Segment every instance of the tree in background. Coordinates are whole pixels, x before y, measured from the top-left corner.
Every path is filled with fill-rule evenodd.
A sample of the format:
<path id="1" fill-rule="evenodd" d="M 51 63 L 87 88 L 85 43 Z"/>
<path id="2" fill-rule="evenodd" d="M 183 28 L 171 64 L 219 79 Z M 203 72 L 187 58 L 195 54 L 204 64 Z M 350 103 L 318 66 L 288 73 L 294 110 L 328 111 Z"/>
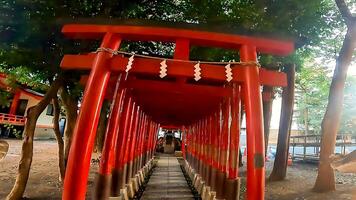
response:
<path id="1" fill-rule="evenodd" d="M 330 79 L 328 75 L 329 71 L 324 67 L 320 67 L 316 65 L 312 64 L 311 65 L 303 67 L 297 75 L 296 86 L 296 105 L 297 123 L 300 128 L 303 129 L 306 135 L 311 134 L 319 134 L 321 121 L 327 104 L 327 98 L 329 90 L 330 83 Z"/>
<path id="2" fill-rule="evenodd" d="M 343 110 L 341 118 L 340 133 L 345 134 L 351 134 L 356 135 L 356 108 L 355 104 L 356 100 L 356 77 L 354 76 L 348 76 L 346 80 L 344 97 Z"/>
<path id="3" fill-rule="evenodd" d="M 336 3 L 340 11 L 342 17 L 347 26 L 347 31 L 337 59 L 331 84 L 330 89 L 327 108 L 321 125 L 321 136 L 322 134 L 318 175 L 314 186 L 314 190 L 320 192 L 335 190 L 335 178 L 334 171 L 330 164 L 330 157 L 335 151 L 336 138 L 340 125 L 342 109 L 344 97 L 344 89 L 348 68 L 351 62 L 356 46 L 356 16 L 353 16 L 344 0 L 335 0 Z"/>

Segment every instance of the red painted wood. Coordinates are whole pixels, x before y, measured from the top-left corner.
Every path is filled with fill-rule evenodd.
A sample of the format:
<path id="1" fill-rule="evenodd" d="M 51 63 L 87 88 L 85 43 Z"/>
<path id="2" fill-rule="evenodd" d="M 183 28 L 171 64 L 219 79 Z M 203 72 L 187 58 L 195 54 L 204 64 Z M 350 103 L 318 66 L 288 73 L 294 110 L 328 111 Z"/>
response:
<path id="1" fill-rule="evenodd" d="M 259 81 L 258 75 L 260 70 L 256 67 L 250 66 L 245 68 L 245 80 L 243 86 L 243 96 L 245 107 L 246 117 L 247 139 L 247 199 L 260 200 L 264 200 L 265 178 L 265 171 L 264 164 L 265 166 L 264 145 L 263 121 L 262 116 L 262 100 Z M 241 54 L 240 55 L 242 61 L 255 61 L 257 58 L 256 53 L 256 49 L 251 46 L 243 46 L 240 50 Z"/>
<path id="2" fill-rule="evenodd" d="M 116 156 L 114 168 L 118 170 L 123 168 L 124 164 L 124 159 L 126 150 L 128 143 L 127 144 L 128 136 L 128 132 L 133 106 L 132 98 L 127 93 L 127 97 L 125 100 L 123 108 L 122 115 L 120 123 L 119 135 L 115 148 L 115 154 Z"/>
<path id="3" fill-rule="evenodd" d="M 220 143 L 220 161 L 219 170 L 222 172 L 226 173 L 227 171 L 227 165 L 228 157 L 227 153 L 228 147 L 229 134 L 230 130 L 229 122 L 230 112 L 230 107 L 231 101 L 230 103 L 230 98 L 226 98 L 225 101 L 222 106 L 222 122 L 221 133 L 220 138 L 221 136 Z"/>
<path id="4" fill-rule="evenodd" d="M 240 86 L 235 84 L 233 86 L 233 94 L 231 108 L 231 126 L 230 133 L 229 164 L 229 169 L 228 178 L 233 179 L 237 178 L 238 174 L 239 151 L 240 135 L 240 121 L 241 101 Z"/>
<path id="5" fill-rule="evenodd" d="M 64 56 L 60 65 L 62 69 L 71 70 L 90 70 L 95 54 L 89 54 L 85 55 L 66 55 Z M 161 60 L 136 57 L 131 69 L 130 73 L 147 74 L 159 77 L 160 65 Z M 177 60 L 167 60 L 168 72 L 168 77 L 179 77 L 194 78 L 194 63 L 185 62 Z M 226 75 L 224 66 L 213 64 L 200 64 L 202 80 L 212 80 L 224 82 L 226 81 Z M 285 73 L 273 71 L 269 71 L 261 68 L 259 77 L 261 85 L 279 86 L 284 87 L 287 85 L 286 77 Z M 109 65 L 110 69 L 116 72 L 123 72 L 126 68 L 128 57 L 115 56 L 108 65 Z M 231 65 L 233 73 L 233 81 L 238 82 L 243 82 L 244 80 L 243 66 L 237 65 Z"/>
<path id="6" fill-rule="evenodd" d="M 123 100 L 125 96 L 125 90 L 120 89 L 118 85 L 117 87 L 117 91 L 115 95 L 114 100 L 112 103 L 113 104 L 109 118 L 104 143 L 102 154 L 100 161 L 99 173 L 101 174 L 108 175 L 111 173 L 113 164 L 114 164 L 115 144 L 118 139 L 119 135 L 119 127 L 121 115 L 120 111 L 122 108 L 123 104 Z"/>
<path id="7" fill-rule="evenodd" d="M 64 200 L 74 200 L 72 199 L 80 200 L 85 199 L 86 189 L 92 151 L 96 133 L 101 107 L 104 97 L 108 81 L 110 77 L 110 71 L 107 67 L 107 61 L 113 56 L 105 52 L 101 52 L 96 55 L 86 88 L 84 92 L 84 97 L 81 106 L 81 108 L 74 131 L 72 145 L 70 150 L 66 173 L 66 177 L 71 177 L 64 180 L 64 186 L 62 198 Z M 105 36 L 100 47 L 105 47 L 114 49 L 118 49 L 121 43 L 121 38 L 114 34 L 108 33 Z"/>
<path id="8" fill-rule="evenodd" d="M 10 108 L 9 114 L 14 115 L 16 115 L 16 111 L 18 106 L 18 104 L 20 97 L 21 93 L 18 89 L 18 91 L 16 91 L 13 97 Z"/>
<path id="9" fill-rule="evenodd" d="M 278 55 L 287 55 L 294 50 L 294 43 L 291 41 L 285 41 L 248 36 L 203 31 L 183 29 L 158 27 L 140 26 L 110 25 L 72 24 L 63 25 L 62 33 L 67 37 L 78 39 L 101 39 L 107 32 L 118 33 L 126 40 L 153 41 L 159 41 L 174 42 L 179 38 L 183 38 L 189 40 L 192 45 L 210 46 L 237 49 L 242 45 L 256 46 L 259 52 Z"/>

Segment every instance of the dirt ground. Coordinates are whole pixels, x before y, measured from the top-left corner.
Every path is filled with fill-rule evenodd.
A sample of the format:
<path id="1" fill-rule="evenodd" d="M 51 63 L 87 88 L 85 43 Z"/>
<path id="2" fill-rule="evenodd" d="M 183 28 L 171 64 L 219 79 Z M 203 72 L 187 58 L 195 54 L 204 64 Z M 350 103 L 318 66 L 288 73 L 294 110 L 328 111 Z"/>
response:
<path id="1" fill-rule="evenodd" d="M 317 172 L 317 166 L 308 164 L 294 163 L 294 165 L 288 168 L 287 180 L 284 181 L 271 183 L 267 182 L 266 193 L 266 199 L 271 200 L 348 200 L 352 199 L 352 194 L 356 195 L 356 174 L 345 174 L 337 173 L 337 191 L 323 194 L 315 193 L 311 191 Z M 61 184 L 58 179 L 57 154 L 57 145 L 56 141 L 34 141 L 34 157 L 29 180 L 25 194 L 25 197 L 35 200 L 60 199 L 61 193 Z M 20 158 L 21 141 L 17 140 L 7 140 L 11 146 L 8 154 L 4 160 L 0 161 L 0 199 L 4 199 L 11 189 L 15 181 L 15 177 L 17 169 L 17 165 Z M 89 179 L 87 199 L 90 199 L 96 172 L 98 168 L 98 164 L 94 162 L 91 167 Z M 273 164 L 272 162 L 267 162 L 267 173 L 268 175 Z M 99 155 L 92 155 L 96 157 Z"/>

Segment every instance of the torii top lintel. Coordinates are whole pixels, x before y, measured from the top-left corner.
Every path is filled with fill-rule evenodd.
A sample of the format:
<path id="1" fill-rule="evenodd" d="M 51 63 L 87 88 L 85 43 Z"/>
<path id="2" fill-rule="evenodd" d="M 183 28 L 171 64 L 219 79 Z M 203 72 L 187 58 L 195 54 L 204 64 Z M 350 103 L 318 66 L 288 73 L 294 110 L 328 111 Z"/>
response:
<path id="1" fill-rule="evenodd" d="M 67 37 L 75 39 L 100 39 L 108 32 L 119 34 L 124 40 L 145 41 L 159 41 L 174 42 L 179 39 L 188 39 L 191 45 L 206 46 L 218 47 L 234 49 L 239 49 L 241 45 L 255 46 L 258 52 L 283 56 L 290 54 L 294 49 L 294 42 L 259 37 L 231 34 L 194 30 L 174 28 L 146 26 L 128 25 L 107 25 L 85 24 L 66 24 L 62 29 L 62 33 Z"/>

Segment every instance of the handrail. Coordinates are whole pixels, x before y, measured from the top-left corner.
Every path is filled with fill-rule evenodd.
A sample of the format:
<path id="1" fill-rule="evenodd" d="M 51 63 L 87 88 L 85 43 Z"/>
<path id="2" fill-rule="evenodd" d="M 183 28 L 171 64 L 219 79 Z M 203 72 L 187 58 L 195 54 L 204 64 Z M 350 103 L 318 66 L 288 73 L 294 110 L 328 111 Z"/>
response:
<path id="1" fill-rule="evenodd" d="M 4 113 L 0 113 L 0 123 L 13 124 L 20 125 L 24 125 L 26 121 L 26 117 L 24 116 L 15 115 L 11 114 Z"/>

